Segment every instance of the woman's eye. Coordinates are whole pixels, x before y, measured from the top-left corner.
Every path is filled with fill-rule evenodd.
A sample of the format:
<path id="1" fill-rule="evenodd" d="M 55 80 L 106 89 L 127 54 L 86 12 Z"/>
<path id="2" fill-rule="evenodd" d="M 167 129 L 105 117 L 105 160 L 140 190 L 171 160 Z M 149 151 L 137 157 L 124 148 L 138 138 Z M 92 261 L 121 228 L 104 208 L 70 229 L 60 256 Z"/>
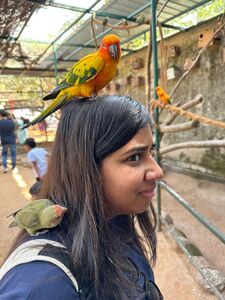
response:
<path id="1" fill-rule="evenodd" d="M 132 155 L 131 158 L 130 156 L 128 160 L 134 162 L 136 162 L 140 160 L 140 155 L 138 154 L 134 154 L 136 155 Z"/>
<path id="2" fill-rule="evenodd" d="M 156 153 L 156 145 L 153 145 L 151 149 L 150 148 L 150 153 L 153 157 Z"/>
<path id="3" fill-rule="evenodd" d="M 154 148 L 152 149 L 150 149 L 150 153 L 153 157 L 155 154 L 156 149 Z"/>

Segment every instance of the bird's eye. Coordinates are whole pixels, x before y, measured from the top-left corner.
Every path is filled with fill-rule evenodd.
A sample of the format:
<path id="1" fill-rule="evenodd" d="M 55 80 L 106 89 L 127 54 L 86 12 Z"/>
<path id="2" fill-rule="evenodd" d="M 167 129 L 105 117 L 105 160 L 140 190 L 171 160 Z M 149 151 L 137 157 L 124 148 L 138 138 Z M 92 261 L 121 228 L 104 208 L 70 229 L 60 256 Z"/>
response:
<path id="1" fill-rule="evenodd" d="M 105 48 L 106 48 L 106 46 L 103 42 L 102 44 L 102 47 Z"/>

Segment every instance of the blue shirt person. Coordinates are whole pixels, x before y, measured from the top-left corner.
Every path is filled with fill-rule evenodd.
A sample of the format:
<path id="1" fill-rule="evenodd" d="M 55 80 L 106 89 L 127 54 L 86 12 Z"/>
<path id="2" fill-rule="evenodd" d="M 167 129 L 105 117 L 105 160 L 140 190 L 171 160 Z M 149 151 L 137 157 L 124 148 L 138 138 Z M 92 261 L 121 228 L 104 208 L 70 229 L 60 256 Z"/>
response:
<path id="1" fill-rule="evenodd" d="M 12 169 L 14 171 L 16 171 L 16 142 L 15 125 L 13 121 L 7 118 L 8 114 L 6 111 L 1 109 L 0 112 L 0 134 L 2 149 L 2 157 L 3 173 L 7 173 L 8 169 L 7 164 L 8 151 L 10 150 L 11 155 Z"/>

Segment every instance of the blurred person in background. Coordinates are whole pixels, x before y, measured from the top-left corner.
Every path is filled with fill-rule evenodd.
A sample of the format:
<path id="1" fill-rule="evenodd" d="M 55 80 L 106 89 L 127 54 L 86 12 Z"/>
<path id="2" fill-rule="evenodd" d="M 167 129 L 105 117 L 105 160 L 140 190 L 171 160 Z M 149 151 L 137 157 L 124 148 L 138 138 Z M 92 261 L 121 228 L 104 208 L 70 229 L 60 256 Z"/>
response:
<path id="1" fill-rule="evenodd" d="M 32 197 L 32 200 L 34 200 L 38 199 L 38 197 L 40 193 L 42 186 L 42 182 L 40 181 L 36 181 L 35 184 L 34 184 L 30 187 L 29 192 Z"/>
<path id="2" fill-rule="evenodd" d="M 20 117 L 20 119 L 18 121 L 18 140 L 19 144 L 22 144 L 20 145 L 24 144 L 25 141 L 27 137 L 27 129 L 22 128 L 27 124 L 27 121 L 29 124 L 29 120 L 24 118 L 25 117 Z"/>
<path id="3" fill-rule="evenodd" d="M 1 109 L 0 110 L 0 134 L 2 149 L 2 159 L 3 173 L 7 173 L 8 169 L 7 164 L 8 149 L 10 149 L 11 156 L 12 170 L 13 173 L 17 173 L 18 171 L 16 167 L 16 141 L 15 126 L 14 122 L 10 119 L 8 118 L 8 114 L 5 110 Z"/>
<path id="4" fill-rule="evenodd" d="M 48 158 L 49 156 L 46 150 L 40 147 L 36 147 L 36 143 L 34 139 L 35 138 L 27 138 L 24 143 L 24 148 L 27 153 L 27 158 L 30 163 L 32 163 L 32 166 L 35 174 L 36 180 L 37 181 L 43 181 L 45 175 L 47 171 L 48 165 Z"/>
<path id="5" fill-rule="evenodd" d="M 7 116 L 8 119 L 13 121 L 15 126 L 15 132 L 16 138 L 16 142 L 18 142 L 18 130 L 19 128 L 18 121 L 13 113 L 8 113 L 8 118 Z"/>

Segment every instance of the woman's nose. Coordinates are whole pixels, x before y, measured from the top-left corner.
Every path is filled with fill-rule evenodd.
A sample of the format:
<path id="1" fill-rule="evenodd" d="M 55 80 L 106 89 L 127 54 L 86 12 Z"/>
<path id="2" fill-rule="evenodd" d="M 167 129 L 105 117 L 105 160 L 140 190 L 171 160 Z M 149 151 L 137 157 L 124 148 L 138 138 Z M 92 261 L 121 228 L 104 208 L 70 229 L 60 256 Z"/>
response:
<path id="1" fill-rule="evenodd" d="M 156 159 L 152 158 L 152 162 L 150 167 L 148 169 L 145 174 L 145 180 L 160 179 L 164 176 L 163 170 L 161 168 L 155 160 Z"/>

